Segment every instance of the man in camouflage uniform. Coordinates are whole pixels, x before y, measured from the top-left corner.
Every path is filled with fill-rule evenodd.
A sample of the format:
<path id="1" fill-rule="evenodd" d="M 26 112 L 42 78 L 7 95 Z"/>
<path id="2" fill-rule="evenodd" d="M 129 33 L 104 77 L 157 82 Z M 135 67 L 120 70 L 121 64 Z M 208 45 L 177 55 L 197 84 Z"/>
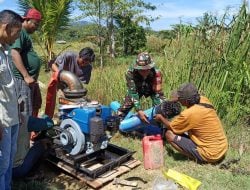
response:
<path id="1" fill-rule="evenodd" d="M 138 55 L 135 64 L 129 68 L 125 75 L 127 83 L 127 88 L 128 88 L 123 105 L 119 108 L 118 113 L 123 119 L 133 107 L 134 107 L 140 119 L 144 122 L 149 123 L 147 117 L 141 108 L 140 100 L 142 96 L 151 97 L 153 106 L 154 106 L 160 103 L 165 99 L 164 95 L 162 91 L 162 79 L 161 72 L 155 68 L 155 64 L 147 52 L 143 52 Z"/>

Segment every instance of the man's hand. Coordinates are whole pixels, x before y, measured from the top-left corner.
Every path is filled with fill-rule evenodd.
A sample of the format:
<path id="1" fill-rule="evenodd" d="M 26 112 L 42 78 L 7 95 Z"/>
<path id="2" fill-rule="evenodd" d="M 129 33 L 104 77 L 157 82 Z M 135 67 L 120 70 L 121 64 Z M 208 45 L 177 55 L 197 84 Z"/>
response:
<path id="1" fill-rule="evenodd" d="M 166 126 L 168 128 L 170 125 L 171 124 L 170 121 L 169 121 L 161 114 L 157 114 L 154 116 L 154 120 L 158 122 L 160 122 Z"/>
<path id="2" fill-rule="evenodd" d="M 162 122 L 162 118 L 164 118 L 162 114 L 157 114 L 154 116 L 154 120 L 158 122 Z"/>
<path id="3" fill-rule="evenodd" d="M 21 54 L 21 50 L 17 48 L 18 49 L 11 49 L 11 54 L 13 62 L 17 69 L 22 75 L 24 79 L 24 80 L 27 84 L 27 85 L 31 86 L 35 81 L 29 74 L 22 60 Z"/>
<path id="4" fill-rule="evenodd" d="M 28 75 L 26 75 L 25 77 L 24 75 L 24 80 L 27 84 L 28 85 L 30 86 L 35 83 L 35 82 L 34 78 Z"/>
<path id="5" fill-rule="evenodd" d="M 144 122 L 149 124 L 150 123 L 147 118 L 147 117 L 143 111 L 141 110 L 140 110 L 137 112 L 140 119 Z"/>

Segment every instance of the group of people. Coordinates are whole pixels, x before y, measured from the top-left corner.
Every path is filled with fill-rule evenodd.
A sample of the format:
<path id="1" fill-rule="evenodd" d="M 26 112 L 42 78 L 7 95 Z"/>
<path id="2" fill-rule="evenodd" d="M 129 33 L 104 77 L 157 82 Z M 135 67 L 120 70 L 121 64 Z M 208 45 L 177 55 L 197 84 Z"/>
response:
<path id="1" fill-rule="evenodd" d="M 15 12 L 10 10 L 4 10 L 0 12 L 0 101 L 0 189 L 6 190 L 11 188 L 11 178 L 23 178 L 29 173 L 46 151 L 48 143 L 45 139 L 30 142 L 31 137 L 30 132 L 37 132 L 41 130 L 45 130 L 53 126 L 52 116 L 50 118 L 46 115 L 38 118 L 39 109 L 41 108 L 42 100 L 38 80 L 41 64 L 41 60 L 34 50 L 30 34 L 33 34 L 38 28 L 42 19 L 41 13 L 33 8 L 29 8 L 22 17 Z M 74 52 L 66 52 L 58 56 L 52 65 L 52 71 L 57 74 L 62 70 L 67 70 L 76 74 L 84 84 L 88 84 L 91 76 L 92 67 L 91 64 L 95 59 L 95 55 L 92 49 L 87 47 L 82 49 L 78 54 Z"/>
<path id="2" fill-rule="evenodd" d="M 25 176 L 46 150 L 46 146 L 43 142 L 37 141 L 30 147 L 30 131 L 37 131 L 35 126 L 27 126 L 34 117 L 38 117 L 38 113 L 42 103 L 41 93 L 37 82 L 41 65 L 41 61 L 35 51 L 34 51 L 30 34 L 34 33 L 38 28 L 42 18 L 41 13 L 37 10 L 31 7 L 22 17 L 16 13 L 10 10 L 4 10 L 0 12 L 0 112 L 0 189 L 11 189 L 11 181 L 12 177 L 17 178 Z M 193 83 L 184 83 L 174 92 L 175 96 L 171 98 L 171 101 L 177 101 L 187 108 L 171 120 L 160 114 L 156 114 L 154 119 L 164 125 L 167 129 L 165 135 L 167 140 L 176 150 L 199 163 L 215 163 L 223 159 L 228 148 L 228 143 L 221 123 L 218 117 L 215 109 L 207 98 L 200 95 L 198 90 Z M 162 87 L 162 76 L 160 70 L 158 70 L 151 56 L 146 52 L 139 53 L 135 61 L 125 74 L 127 89 L 127 93 L 121 106 L 118 111 L 118 115 L 123 118 L 134 107 L 139 117 L 144 123 L 149 123 L 148 119 L 141 107 L 140 101 L 142 97 L 151 97 L 153 105 L 157 105 L 166 100 Z M 54 87 L 50 90 L 52 94 L 47 94 L 47 100 L 55 99 L 55 96 L 58 79 L 58 75 L 61 70 L 66 70 L 75 74 L 83 83 L 88 84 L 91 77 L 92 67 L 91 63 L 95 60 L 95 56 L 94 51 L 88 47 L 83 49 L 78 53 L 69 51 L 61 54 L 54 60 L 51 68 L 53 73 L 49 84 Z M 46 107 L 45 112 L 52 119 L 55 100 L 52 100 Z"/>
<path id="3" fill-rule="evenodd" d="M 172 92 L 172 96 L 170 101 L 177 102 L 177 101 L 183 106 L 187 108 L 171 120 L 165 117 L 161 114 L 156 114 L 154 118 L 157 122 L 160 122 L 163 126 L 167 128 L 165 135 L 166 139 L 170 145 L 179 152 L 189 158 L 194 160 L 199 163 L 215 163 L 223 159 L 228 148 L 228 144 L 223 127 L 214 107 L 206 97 L 200 95 L 198 90 L 194 84 L 190 83 L 184 83 L 176 90 Z M 140 102 L 141 96 L 151 97 L 153 106 L 163 102 L 165 99 L 162 89 L 162 79 L 161 72 L 157 69 L 151 57 L 146 51 L 138 55 L 136 61 L 128 70 L 125 75 L 127 86 L 127 94 L 124 102 L 118 110 L 118 115 L 123 117 L 134 107 L 140 119 L 145 123 L 149 123 L 146 115 L 141 108 Z"/>
<path id="4" fill-rule="evenodd" d="M 156 114 L 154 119 L 164 125 L 167 129 L 165 135 L 166 139 L 170 145 L 179 152 L 189 158 L 194 160 L 199 163 L 216 163 L 223 159 L 228 148 L 228 144 L 223 127 L 214 107 L 206 97 L 200 95 L 198 90 L 194 84 L 190 83 L 184 83 L 176 90 L 172 92 L 172 96 L 170 101 L 178 102 L 183 106 L 187 108 L 171 120 L 165 117 L 161 114 Z M 161 72 L 157 69 L 151 57 L 146 51 L 138 55 L 134 64 L 128 70 L 125 75 L 127 87 L 127 94 L 124 102 L 118 110 L 118 115 L 123 117 L 134 107 L 140 119 L 144 122 L 149 123 L 147 117 L 141 108 L 140 102 L 141 96 L 151 97 L 153 106 L 159 104 L 165 100 L 162 90 L 162 79 Z"/>
<path id="5" fill-rule="evenodd" d="M 30 147 L 30 140 L 29 131 L 37 131 L 36 127 L 42 130 L 46 128 L 48 120 L 50 128 L 53 124 L 52 120 L 47 117 L 47 119 L 43 119 L 37 118 L 36 122 L 33 122 L 38 113 L 38 110 L 41 106 L 41 96 L 39 87 L 37 81 L 41 64 L 39 58 L 35 52 L 34 52 L 30 35 L 38 28 L 41 17 L 40 12 L 35 9 L 29 9 L 22 17 L 16 13 L 10 10 L 4 10 L 0 12 L 0 79 L 1 77 L 0 96 L 1 101 L 0 106 L 1 113 L 0 116 L 0 189 L 11 189 L 11 179 L 14 178 L 24 177 L 32 169 L 33 165 L 45 151 L 45 146 L 40 142 L 34 143 L 34 146 Z M 31 123 L 39 125 L 31 125 Z"/>

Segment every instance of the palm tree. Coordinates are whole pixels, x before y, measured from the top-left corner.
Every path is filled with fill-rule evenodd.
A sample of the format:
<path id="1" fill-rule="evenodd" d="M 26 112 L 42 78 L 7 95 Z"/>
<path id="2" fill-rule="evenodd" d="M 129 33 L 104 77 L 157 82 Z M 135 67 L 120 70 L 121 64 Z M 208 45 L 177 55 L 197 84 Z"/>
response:
<path id="1" fill-rule="evenodd" d="M 20 10 L 25 12 L 28 8 L 32 7 L 35 8 L 41 12 L 42 16 L 41 27 L 39 31 L 39 36 L 45 48 L 45 56 L 47 61 L 52 59 L 55 55 L 53 51 L 53 46 L 56 39 L 56 36 L 59 31 L 64 27 L 69 25 L 70 18 L 69 18 L 71 13 L 72 5 L 73 0 L 18 0 L 18 4 L 20 8 Z M 48 66 L 46 64 L 46 70 L 48 70 Z"/>

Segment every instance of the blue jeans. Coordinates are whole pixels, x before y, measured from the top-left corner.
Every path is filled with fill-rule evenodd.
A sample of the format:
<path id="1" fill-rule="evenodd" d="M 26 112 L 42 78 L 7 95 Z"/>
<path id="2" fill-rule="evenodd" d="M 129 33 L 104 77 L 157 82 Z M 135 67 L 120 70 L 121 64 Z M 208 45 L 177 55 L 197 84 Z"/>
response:
<path id="1" fill-rule="evenodd" d="M 17 147 L 17 139 L 19 126 L 18 124 L 10 127 L 4 127 L 3 130 L 3 137 L 1 141 L 0 142 L 0 189 L 3 190 L 10 190 L 11 188 L 12 171 L 13 159 L 15 155 Z"/>
<path id="2" fill-rule="evenodd" d="M 46 151 L 46 150 L 44 146 L 41 142 L 38 141 L 34 143 L 34 144 L 29 150 L 22 164 L 14 168 L 13 167 L 12 173 L 12 177 L 15 178 L 22 178 L 27 176 L 27 175 L 31 170 L 34 167 L 35 163 L 36 165 L 42 156 L 43 156 Z"/>

